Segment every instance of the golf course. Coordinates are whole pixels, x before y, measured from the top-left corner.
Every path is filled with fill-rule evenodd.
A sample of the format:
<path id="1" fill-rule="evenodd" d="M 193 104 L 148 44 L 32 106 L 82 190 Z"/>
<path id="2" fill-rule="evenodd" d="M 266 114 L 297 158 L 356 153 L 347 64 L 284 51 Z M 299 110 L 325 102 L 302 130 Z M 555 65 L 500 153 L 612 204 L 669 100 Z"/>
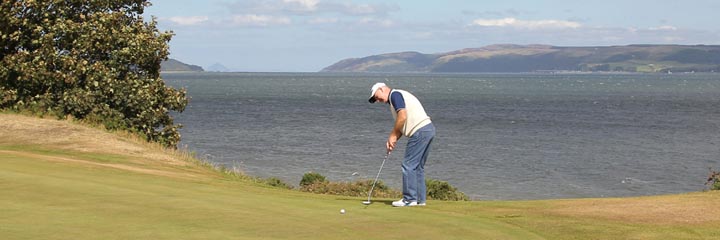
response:
<path id="1" fill-rule="evenodd" d="M 273 187 L 247 177 L 223 173 L 181 151 L 168 150 L 127 133 L 115 133 L 67 120 L 32 117 L 10 113 L 0 113 L 0 239 L 720 239 L 720 191 L 696 192 L 673 195 L 621 198 L 539 200 L 535 201 L 429 201 L 427 206 L 396 208 L 390 206 L 392 199 L 374 199 L 371 205 L 363 206 L 363 198 L 313 194 Z"/>

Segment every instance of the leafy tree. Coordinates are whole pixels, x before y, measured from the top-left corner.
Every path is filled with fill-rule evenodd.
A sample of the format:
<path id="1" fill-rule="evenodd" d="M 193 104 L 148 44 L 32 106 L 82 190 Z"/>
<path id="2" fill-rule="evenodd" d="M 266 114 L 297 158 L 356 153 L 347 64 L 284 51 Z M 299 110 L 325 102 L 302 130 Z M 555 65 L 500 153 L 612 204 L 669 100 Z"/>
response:
<path id="1" fill-rule="evenodd" d="M 54 114 L 61 118 L 67 116 L 103 124 L 110 129 L 125 129 L 139 133 L 151 141 L 160 142 L 167 146 L 174 146 L 180 141 L 179 126 L 174 124 L 170 111 L 182 112 L 187 104 L 186 91 L 167 87 L 160 76 L 160 63 L 169 55 L 168 44 L 173 32 L 161 32 L 157 29 L 155 17 L 146 23 L 142 16 L 145 7 L 151 4 L 146 0 L 3 0 L 0 4 L 0 108 L 43 114 Z"/>

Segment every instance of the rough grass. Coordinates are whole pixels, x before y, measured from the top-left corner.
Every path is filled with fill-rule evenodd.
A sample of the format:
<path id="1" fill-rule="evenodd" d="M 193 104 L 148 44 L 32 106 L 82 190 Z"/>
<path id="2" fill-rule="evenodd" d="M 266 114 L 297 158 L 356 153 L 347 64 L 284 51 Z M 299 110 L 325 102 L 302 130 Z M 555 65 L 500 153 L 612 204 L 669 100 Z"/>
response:
<path id="1" fill-rule="evenodd" d="M 252 179 L 219 172 L 183 154 L 156 148 L 144 142 L 67 122 L 5 114 L 0 114 L 0 239 L 410 239 L 720 239 L 720 211 L 717 207 L 720 192 L 716 191 L 653 197 L 527 201 L 477 201 L 457 202 L 429 201 L 426 207 L 394 208 L 388 206 L 393 199 L 378 199 L 370 206 L 361 205 L 364 198 L 319 195 L 270 187 Z"/>
<path id="2" fill-rule="evenodd" d="M 367 197 L 369 189 L 372 188 L 373 180 L 360 180 L 353 182 L 340 182 L 320 181 L 300 186 L 300 191 L 314 193 L 358 197 Z M 402 198 L 402 193 L 387 186 L 382 181 L 378 181 L 375 186 L 372 193 L 372 198 L 384 198 L 397 199 Z"/>

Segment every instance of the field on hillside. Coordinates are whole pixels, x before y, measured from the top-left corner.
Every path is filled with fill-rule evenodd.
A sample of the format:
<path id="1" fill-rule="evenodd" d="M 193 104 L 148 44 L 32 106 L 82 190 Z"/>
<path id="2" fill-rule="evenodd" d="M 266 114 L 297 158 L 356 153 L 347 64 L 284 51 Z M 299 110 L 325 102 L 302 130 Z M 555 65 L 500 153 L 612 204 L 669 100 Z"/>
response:
<path id="1" fill-rule="evenodd" d="M 0 239 L 332 239 L 720 239 L 720 211 L 717 206 L 720 192 L 700 192 L 676 195 L 629 198 L 547 200 L 539 201 L 489 201 L 455 202 L 430 201 L 426 207 L 394 208 L 389 205 L 392 199 L 379 199 L 369 206 L 361 205 L 363 199 L 326 195 L 316 195 L 271 187 L 248 180 L 222 174 L 184 155 L 120 134 L 110 133 L 70 122 L 0 113 Z M 341 215 L 340 208 L 348 211 Z"/>

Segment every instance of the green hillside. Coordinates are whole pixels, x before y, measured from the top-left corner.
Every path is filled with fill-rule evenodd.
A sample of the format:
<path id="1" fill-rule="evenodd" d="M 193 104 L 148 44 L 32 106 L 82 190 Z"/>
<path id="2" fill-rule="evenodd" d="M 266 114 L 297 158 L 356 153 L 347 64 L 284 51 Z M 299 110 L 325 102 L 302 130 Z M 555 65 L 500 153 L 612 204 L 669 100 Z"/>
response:
<path id="1" fill-rule="evenodd" d="M 169 59 L 167 60 L 162 62 L 161 65 L 161 71 L 164 72 L 200 72 L 204 71 L 202 67 L 196 65 L 192 65 L 181 62 L 175 59 Z"/>
<path id="2" fill-rule="evenodd" d="M 321 70 L 327 72 L 524 72 L 547 71 L 578 71 L 589 72 L 593 71 L 640 72 L 720 72 L 720 46 L 714 45 L 639 45 L 600 47 L 562 47 L 543 45 L 492 45 L 487 47 L 465 49 L 446 53 L 428 54 L 413 52 L 392 53 L 358 58 L 345 59 Z"/>
<path id="3" fill-rule="evenodd" d="M 0 239 L 297 239 L 651 239 L 717 239 L 720 235 L 720 211 L 716 204 L 720 198 L 720 191 L 649 197 L 528 201 L 490 201 L 456 202 L 430 201 L 426 207 L 394 208 L 388 205 L 392 199 L 379 199 L 369 206 L 361 205 L 363 199 L 328 195 L 317 195 L 262 185 L 249 179 L 220 173 L 181 153 L 167 150 L 123 134 L 110 133 L 70 122 L 36 118 L 0 113 L 0 177 Z"/>

